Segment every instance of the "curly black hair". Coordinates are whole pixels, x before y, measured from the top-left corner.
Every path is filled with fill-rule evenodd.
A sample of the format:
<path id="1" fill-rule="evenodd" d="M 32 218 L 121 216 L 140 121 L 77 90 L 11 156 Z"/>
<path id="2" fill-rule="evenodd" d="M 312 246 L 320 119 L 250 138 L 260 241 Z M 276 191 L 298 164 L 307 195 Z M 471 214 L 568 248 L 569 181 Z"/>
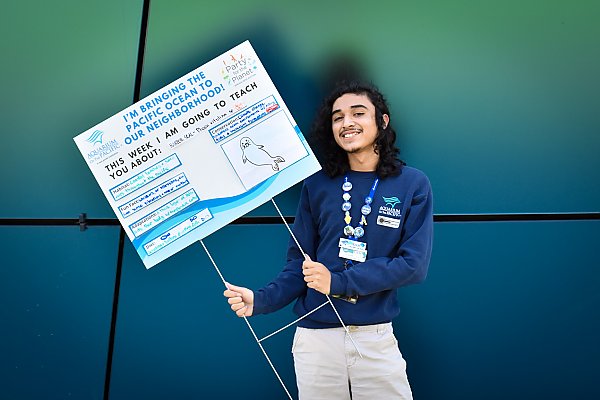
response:
<path id="1" fill-rule="evenodd" d="M 398 175 L 405 163 L 398 158 L 399 149 L 396 145 L 396 133 L 390 124 L 384 127 L 383 114 L 391 115 L 383 94 L 372 84 L 355 81 L 338 83 L 330 94 L 324 100 L 315 118 L 311 131 L 311 139 L 316 143 L 317 155 L 325 173 L 331 177 L 339 176 L 347 172 L 350 168 L 347 154 L 336 142 L 332 133 L 331 115 L 333 103 L 341 96 L 348 93 L 360 95 L 366 95 L 375 107 L 378 132 L 375 141 L 374 150 L 380 156 L 376 170 L 377 175 L 381 178 Z"/>

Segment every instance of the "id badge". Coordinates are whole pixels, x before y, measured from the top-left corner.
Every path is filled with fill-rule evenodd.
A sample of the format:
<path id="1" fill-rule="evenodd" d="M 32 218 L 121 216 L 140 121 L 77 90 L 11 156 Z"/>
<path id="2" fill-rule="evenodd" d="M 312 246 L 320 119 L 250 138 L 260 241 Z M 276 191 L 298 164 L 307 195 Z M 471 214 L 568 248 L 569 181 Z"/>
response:
<path id="1" fill-rule="evenodd" d="M 344 259 L 349 260 L 360 262 L 364 262 L 367 256 L 366 243 L 355 240 L 352 240 L 344 238 L 340 238 L 339 243 L 339 257 Z M 350 296 L 332 295 L 332 297 L 342 300 L 346 301 L 352 304 L 356 304 L 359 296 Z"/>
<path id="2" fill-rule="evenodd" d="M 351 249 L 343 247 L 341 247 L 339 253 L 339 257 L 342 258 L 351 260 L 359 262 L 363 262 L 366 261 L 367 254 L 367 250 L 361 250 Z"/>
<path id="3" fill-rule="evenodd" d="M 354 240 L 344 239 L 346 238 L 340 238 L 338 247 L 340 247 L 339 254 L 338 254 L 340 258 L 348 259 L 354 261 L 360 262 L 364 262 L 367 256 L 366 243 Z"/>
<path id="4" fill-rule="evenodd" d="M 340 238 L 338 246 L 341 248 L 344 248 L 356 250 L 366 250 L 366 243 L 355 240 L 352 240 L 344 238 Z"/>

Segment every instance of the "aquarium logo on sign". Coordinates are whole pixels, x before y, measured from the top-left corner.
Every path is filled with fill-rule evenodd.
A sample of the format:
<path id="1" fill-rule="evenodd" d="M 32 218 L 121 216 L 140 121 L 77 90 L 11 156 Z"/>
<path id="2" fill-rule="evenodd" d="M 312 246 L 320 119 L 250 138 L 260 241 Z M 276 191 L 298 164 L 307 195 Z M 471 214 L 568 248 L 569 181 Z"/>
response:
<path id="1" fill-rule="evenodd" d="M 121 147 L 120 143 L 115 139 L 108 140 L 107 142 L 104 142 L 104 134 L 106 133 L 100 130 L 96 130 L 85 140 L 91 145 L 91 149 L 86 154 L 88 163 L 93 164 L 104 160 L 112 155 Z"/>
<path id="2" fill-rule="evenodd" d="M 95 130 L 86 141 L 92 144 L 93 145 L 97 143 L 102 144 L 102 143 L 104 132 L 99 130 Z"/>

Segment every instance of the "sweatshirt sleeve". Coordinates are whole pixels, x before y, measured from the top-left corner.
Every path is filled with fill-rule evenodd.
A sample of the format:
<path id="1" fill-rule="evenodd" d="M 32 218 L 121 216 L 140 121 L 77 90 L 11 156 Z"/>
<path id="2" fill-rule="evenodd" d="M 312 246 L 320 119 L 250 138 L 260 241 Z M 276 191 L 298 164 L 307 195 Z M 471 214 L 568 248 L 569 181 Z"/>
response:
<path id="1" fill-rule="evenodd" d="M 363 296 L 408 285 L 422 282 L 426 277 L 431 256 L 433 235 L 433 209 L 431 185 L 425 177 L 416 191 L 414 191 L 410 207 L 406 214 L 402 235 L 398 249 L 394 257 L 376 257 L 355 265 L 347 270 L 332 273 L 331 286 L 331 293 L 336 295 Z"/>
<path id="2" fill-rule="evenodd" d="M 302 265 L 304 257 L 293 238 L 290 238 L 287 254 L 287 262 L 283 270 L 276 276 L 274 280 L 262 288 L 254 291 L 254 314 L 264 314 L 276 311 L 284 307 L 297 298 L 307 290 L 302 271 Z M 298 240 L 302 248 L 309 256 L 314 257 L 317 237 L 317 232 L 311 212 L 307 186 L 303 185 L 299 204 L 294 224 L 292 230 L 295 236 Z"/>

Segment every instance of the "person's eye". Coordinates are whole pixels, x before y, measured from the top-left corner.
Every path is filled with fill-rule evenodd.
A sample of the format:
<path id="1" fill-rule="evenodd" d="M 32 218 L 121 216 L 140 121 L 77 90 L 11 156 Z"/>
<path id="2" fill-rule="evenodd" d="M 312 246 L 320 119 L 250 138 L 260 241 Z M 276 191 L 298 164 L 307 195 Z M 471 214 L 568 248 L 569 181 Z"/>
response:
<path id="1" fill-rule="evenodd" d="M 337 122 L 343 119 L 341 116 L 337 116 L 333 117 L 333 122 Z"/>
<path id="2" fill-rule="evenodd" d="M 359 117 L 365 114 L 364 113 L 364 112 L 356 112 L 354 115 L 358 117 Z"/>

